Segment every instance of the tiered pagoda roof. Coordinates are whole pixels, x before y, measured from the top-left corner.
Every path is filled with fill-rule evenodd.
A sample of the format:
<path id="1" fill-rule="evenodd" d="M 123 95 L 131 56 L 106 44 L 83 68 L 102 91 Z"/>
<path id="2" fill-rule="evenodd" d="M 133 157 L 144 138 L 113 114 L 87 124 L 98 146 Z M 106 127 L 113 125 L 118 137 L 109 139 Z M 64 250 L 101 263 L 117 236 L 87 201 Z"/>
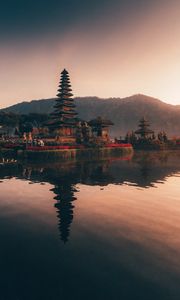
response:
<path id="1" fill-rule="evenodd" d="M 154 133 L 155 132 L 150 129 L 149 128 L 150 125 L 146 118 L 144 117 L 141 119 L 140 119 L 138 127 L 140 128 L 134 132 L 137 134 L 142 136 L 140 137 L 146 137 L 147 135 L 154 134 Z"/>
<path id="2" fill-rule="evenodd" d="M 64 69 L 61 73 L 61 77 L 58 90 L 56 102 L 54 106 L 54 112 L 51 113 L 51 120 L 49 124 L 50 129 L 55 130 L 64 127 L 75 127 L 77 122 L 77 114 L 75 110 L 75 106 L 71 87 L 68 71 Z"/>

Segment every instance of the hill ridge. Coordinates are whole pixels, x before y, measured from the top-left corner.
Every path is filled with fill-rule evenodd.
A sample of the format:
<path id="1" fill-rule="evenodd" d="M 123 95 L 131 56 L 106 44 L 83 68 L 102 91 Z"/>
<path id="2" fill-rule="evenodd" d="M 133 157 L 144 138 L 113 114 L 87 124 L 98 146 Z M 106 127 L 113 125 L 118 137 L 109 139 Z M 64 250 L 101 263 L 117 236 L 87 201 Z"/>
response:
<path id="1" fill-rule="evenodd" d="M 156 131 L 165 130 L 169 136 L 180 136 L 180 106 L 176 105 L 168 104 L 156 98 L 155 98 L 141 94 L 137 94 L 123 98 L 100 98 L 95 96 L 79 97 L 74 98 L 77 106 L 77 110 L 79 114 L 79 117 L 85 120 L 89 120 L 100 115 L 103 117 L 110 119 L 114 122 L 115 126 L 112 127 L 111 132 L 114 136 L 124 135 L 127 131 L 134 130 L 138 127 L 138 122 L 141 117 L 145 115 L 148 118 L 152 128 Z M 31 100 L 30 102 L 24 101 L 1 110 L 2 111 L 12 112 L 21 114 L 36 113 L 50 113 L 53 109 L 54 102 L 56 98 L 48 98 L 50 99 Z"/>

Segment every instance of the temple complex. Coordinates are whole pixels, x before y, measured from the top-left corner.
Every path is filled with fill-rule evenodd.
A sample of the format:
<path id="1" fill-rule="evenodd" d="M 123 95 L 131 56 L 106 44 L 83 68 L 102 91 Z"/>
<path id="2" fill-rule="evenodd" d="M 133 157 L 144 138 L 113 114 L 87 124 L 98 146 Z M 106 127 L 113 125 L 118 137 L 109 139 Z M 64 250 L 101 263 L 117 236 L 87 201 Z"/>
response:
<path id="1" fill-rule="evenodd" d="M 100 117 L 98 117 L 88 121 L 77 117 L 76 106 L 73 97 L 69 75 L 68 71 L 65 68 L 61 73 L 57 96 L 54 106 L 53 112 L 46 116 L 42 117 L 41 114 L 20 119 L 18 128 L 19 134 L 17 137 L 20 141 L 12 140 L 9 146 L 9 141 L 3 140 L 2 143 L 4 148 L 11 149 L 21 157 L 33 159 L 51 159 L 55 160 L 57 159 L 66 160 L 70 159 L 77 160 L 86 159 L 88 160 L 109 157 L 110 155 L 117 156 L 132 153 L 132 145 L 111 140 L 109 134 L 109 127 L 114 124 L 110 120 Z M 57 208 L 61 208 L 61 201 L 56 204 Z M 87 114 L 84 115 L 92 115 L 91 112 Z M 80 116 L 83 117 L 83 111 Z M 67 232 L 63 236 L 67 236 Z"/>
<path id="2" fill-rule="evenodd" d="M 48 124 L 49 131 L 56 137 L 56 141 L 63 144 L 67 143 L 71 143 L 72 144 L 76 143 L 76 134 L 77 114 L 75 110 L 75 106 L 74 101 L 72 97 L 73 96 L 69 77 L 68 71 L 64 69 L 61 73 L 61 77 L 59 85 L 57 97 L 56 102 L 53 113 L 51 113 L 51 119 Z"/>
<path id="3" fill-rule="evenodd" d="M 53 112 L 51 113 L 51 117 L 48 123 L 49 134 L 53 137 L 53 140 L 59 144 L 74 144 L 78 143 L 82 144 L 93 143 L 105 143 L 110 141 L 109 132 L 109 126 L 114 124 L 109 120 L 104 119 L 100 117 L 89 121 L 89 122 L 78 120 L 77 116 L 77 112 L 75 111 L 75 107 L 70 81 L 69 75 L 68 71 L 64 69 L 61 73 L 61 77 L 59 85 L 57 97 Z"/>

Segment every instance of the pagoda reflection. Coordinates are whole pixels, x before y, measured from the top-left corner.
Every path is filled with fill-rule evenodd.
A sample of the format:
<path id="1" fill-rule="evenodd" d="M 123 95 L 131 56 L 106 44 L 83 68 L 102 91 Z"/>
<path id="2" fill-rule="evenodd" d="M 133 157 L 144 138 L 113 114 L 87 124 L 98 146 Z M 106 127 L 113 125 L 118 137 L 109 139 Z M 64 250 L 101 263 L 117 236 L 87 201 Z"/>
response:
<path id="1" fill-rule="evenodd" d="M 73 220 L 73 212 L 74 208 L 73 201 L 77 200 L 76 199 L 74 195 L 75 192 L 77 192 L 76 188 L 69 182 L 64 181 L 62 182 L 61 180 L 61 184 L 55 185 L 55 187 L 51 189 L 56 196 L 53 198 L 57 201 L 54 205 L 57 210 L 57 217 L 59 221 L 58 224 L 60 235 L 61 240 L 65 243 L 69 240 L 70 230 L 71 225 Z"/>

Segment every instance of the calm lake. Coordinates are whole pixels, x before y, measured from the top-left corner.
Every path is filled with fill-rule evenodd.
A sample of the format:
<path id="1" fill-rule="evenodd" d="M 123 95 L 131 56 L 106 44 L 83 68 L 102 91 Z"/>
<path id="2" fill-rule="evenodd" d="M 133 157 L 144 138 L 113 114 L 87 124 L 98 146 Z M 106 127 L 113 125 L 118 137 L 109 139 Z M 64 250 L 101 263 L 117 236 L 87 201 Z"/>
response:
<path id="1" fill-rule="evenodd" d="M 43 299 L 54 300 L 70 300 L 93 299 L 104 300 L 135 299 L 152 300 L 180 299 L 180 153 L 171 153 L 167 152 L 153 153 L 135 153 L 133 157 L 125 157 L 121 159 L 94 162 L 62 163 L 45 163 L 21 162 L 0 164 L 0 300 L 39 300 Z"/>

